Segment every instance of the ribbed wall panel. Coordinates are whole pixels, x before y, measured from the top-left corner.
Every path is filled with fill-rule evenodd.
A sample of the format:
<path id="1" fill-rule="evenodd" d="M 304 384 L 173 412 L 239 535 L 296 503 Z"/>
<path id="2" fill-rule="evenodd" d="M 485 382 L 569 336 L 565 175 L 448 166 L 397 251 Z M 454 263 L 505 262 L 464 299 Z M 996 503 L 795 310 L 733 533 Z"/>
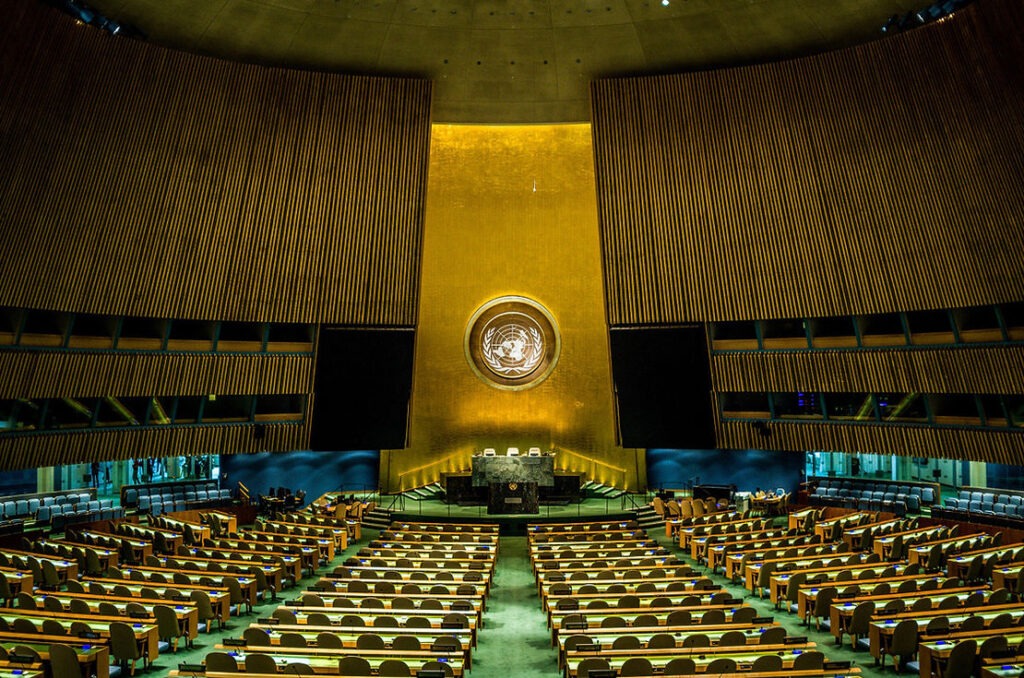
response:
<path id="1" fill-rule="evenodd" d="M 711 361 L 713 386 L 717 392 L 794 392 L 803 391 L 867 393 L 872 392 L 994 394 L 1020 394 L 1024 385 L 1024 347 L 1002 347 L 895 350 L 819 351 L 742 353 L 713 355 Z"/>
<path id="2" fill-rule="evenodd" d="M 7 10 L 0 26 L 0 229 L 5 244 L 0 260 L 0 305 L 123 315 L 262 321 L 327 322 L 371 326 L 412 326 L 415 318 L 430 122 L 431 84 L 422 80 L 347 76 L 259 67 L 179 53 L 74 24 L 71 19 L 28 1 Z"/>
<path id="3" fill-rule="evenodd" d="M 919 457 L 939 457 L 1017 465 L 1024 456 L 1024 437 L 1018 433 L 903 426 L 788 423 L 771 423 L 766 427 L 770 434 L 766 436 L 748 422 L 718 422 L 716 426 L 717 447 L 728 449 L 754 449 L 834 451 L 894 454 Z"/>
<path id="4" fill-rule="evenodd" d="M 166 355 L 53 352 L 6 352 L 0 352 L 0 399 L 28 398 L 117 396 L 127 397 L 220 394 L 230 395 L 303 394 L 312 391 L 312 356 Z"/>
<path id="5" fill-rule="evenodd" d="M 592 86 L 593 129 L 609 323 L 616 326 L 736 319 L 806 317 L 956 307 L 1024 299 L 1024 69 L 1024 10 L 1017 0 L 988 0 L 973 4 L 950 19 L 852 49 L 787 62 L 691 74 L 596 81 Z"/>
<path id="6" fill-rule="evenodd" d="M 90 462 L 98 460 L 125 460 L 138 457 L 154 457 L 215 452 L 225 454 L 308 449 L 309 433 L 306 425 L 266 424 L 261 427 L 262 437 L 258 438 L 255 426 L 201 426 L 197 427 L 135 430 L 99 430 L 53 435 L 14 435 L 0 437 L 0 470 L 38 467 Z"/>

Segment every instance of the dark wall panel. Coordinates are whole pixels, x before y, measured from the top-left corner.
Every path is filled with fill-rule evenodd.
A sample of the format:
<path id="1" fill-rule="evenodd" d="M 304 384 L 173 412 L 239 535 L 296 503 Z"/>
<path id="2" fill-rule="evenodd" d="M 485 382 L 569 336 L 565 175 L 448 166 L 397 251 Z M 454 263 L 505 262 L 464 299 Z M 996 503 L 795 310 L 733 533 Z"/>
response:
<path id="1" fill-rule="evenodd" d="M 707 347 L 703 327 L 696 326 L 675 328 L 615 329 L 611 330 L 611 356 L 616 398 L 620 445 L 631 448 L 676 447 L 710 448 L 714 446 Z"/>
<path id="2" fill-rule="evenodd" d="M 593 132 L 609 323 L 615 326 L 680 323 L 692 321 L 821 316 L 966 306 L 1024 299 L 1024 127 L 1024 6 L 1018 0 L 988 0 L 974 3 L 947 20 L 854 48 L 801 59 L 750 67 L 657 77 L 604 80 L 592 84 Z"/>
<path id="3" fill-rule="evenodd" d="M 412 326 L 415 317 L 430 126 L 431 84 L 425 80 L 347 76 L 252 66 L 167 50 L 84 26 L 36 2 L 19 2 L 6 10 L 0 26 L 0 228 L 6 248 L 0 259 L 0 305 L 140 316 Z"/>
<path id="4" fill-rule="evenodd" d="M 321 329 L 318 342 L 314 408 L 312 418 L 312 449 L 319 450 L 360 449 L 399 449 L 405 447 L 412 382 L 412 370 L 415 333 L 409 330 L 364 330 L 325 327 Z"/>
<path id="5" fill-rule="evenodd" d="M 337 490 L 376 490 L 379 453 L 371 451 L 319 452 L 301 450 L 292 452 L 278 453 L 262 452 L 221 457 L 221 471 L 227 474 L 231 487 L 237 482 L 242 482 L 254 493 L 265 494 L 270 487 L 287 487 L 294 492 L 300 489 L 305 490 L 309 502 L 325 493 Z"/>
<path id="6" fill-rule="evenodd" d="M 803 478 L 804 458 L 802 454 L 758 449 L 735 450 L 655 449 L 650 449 L 646 451 L 648 487 L 652 489 L 683 489 L 691 484 L 735 484 L 739 490 L 774 489 L 781 487 L 789 491 L 795 491 Z"/>

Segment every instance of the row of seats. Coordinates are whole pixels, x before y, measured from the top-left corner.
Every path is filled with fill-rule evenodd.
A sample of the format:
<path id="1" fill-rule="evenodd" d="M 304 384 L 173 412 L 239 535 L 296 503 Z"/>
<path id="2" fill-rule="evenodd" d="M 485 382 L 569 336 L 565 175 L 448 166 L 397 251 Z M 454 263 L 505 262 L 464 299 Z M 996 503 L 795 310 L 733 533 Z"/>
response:
<path id="1" fill-rule="evenodd" d="M 124 509 L 118 506 L 94 510 L 75 511 L 52 514 L 47 517 L 51 529 L 58 532 L 65 530 L 67 526 L 82 523 L 87 523 L 108 520 L 117 520 L 125 517 Z M 45 510 L 40 508 L 40 514 L 37 514 L 37 519 L 43 521 L 44 517 L 41 513 Z"/>
<path id="2" fill-rule="evenodd" d="M 973 511 L 968 507 L 955 507 L 947 505 L 942 507 L 935 506 L 932 510 L 932 517 L 937 518 L 984 524 L 989 525 L 1019 529 L 1024 529 L 1024 514 L 1012 510 L 1005 513 L 1001 513 L 994 511 Z M 1011 509 L 1016 508 L 1010 505 Z"/>
<path id="3" fill-rule="evenodd" d="M 817 485 L 813 494 L 818 494 L 820 490 L 836 489 L 839 496 L 859 498 L 883 498 L 888 492 L 896 495 L 913 496 L 918 498 L 920 504 L 926 506 L 935 503 L 938 498 L 934 487 L 929 485 L 916 485 L 904 484 L 894 481 L 880 481 L 844 478 L 818 478 L 813 480 Z"/>
<path id="4" fill-rule="evenodd" d="M 993 514 L 1019 516 L 1024 516 L 1024 504 L 1016 503 L 1009 503 L 997 502 L 993 503 L 976 500 L 967 500 L 951 498 L 945 501 L 945 507 L 973 513 Z"/>
<path id="5" fill-rule="evenodd" d="M 139 511 L 148 512 L 152 515 L 157 516 L 166 513 L 183 511 L 194 508 L 207 507 L 212 507 L 231 500 L 231 491 L 227 489 L 215 489 L 209 491 L 201 490 L 193 494 L 188 494 L 183 497 L 171 495 L 155 495 L 151 497 L 138 497 L 136 505 Z"/>
<path id="6" fill-rule="evenodd" d="M 94 500 L 89 493 L 74 493 L 37 497 L 33 497 L 18 499 L 3 499 L 1 506 L 2 510 L 2 517 L 6 519 L 19 518 L 31 518 L 36 516 L 37 511 L 41 508 L 76 506 L 80 504 L 87 504 Z"/>
<path id="7" fill-rule="evenodd" d="M 864 497 L 858 498 L 827 493 L 835 491 L 834 489 L 826 490 L 826 494 L 813 494 L 809 497 L 811 505 L 829 506 L 866 511 L 883 511 L 895 514 L 899 516 L 905 516 L 908 512 L 915 513 L 920 511 L 920 502 L 918 497 L 911 495 L 897 495 L 887 494 L 880 498 L 870 497 Z"/>
<path id="8" fill-rule="evenodd" d="M 203 480 L 169 484 L 164 483 L 146 486 L 127 488 L 123 491 L 123 505 L 130 507 L 139 506 L 144 499 L 148 499 L 152 503 L 158 502 L 162 504 L 181 502 L 205 501 L 213 492 L 219 496 L 220 489 L 216 482 Z"/>

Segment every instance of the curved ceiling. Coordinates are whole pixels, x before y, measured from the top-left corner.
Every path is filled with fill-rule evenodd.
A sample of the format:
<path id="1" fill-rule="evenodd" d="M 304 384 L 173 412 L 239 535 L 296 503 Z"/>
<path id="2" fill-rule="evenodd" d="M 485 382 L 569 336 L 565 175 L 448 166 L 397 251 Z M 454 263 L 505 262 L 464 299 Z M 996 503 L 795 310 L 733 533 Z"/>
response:
<path id="1" fill-rule="evenodd" d="M 90 0 L 90 4 L 108 17 L 135 25 L 156 44 L 239 61 L 351 73 L 420 76 L 435 81 L 433 120 L 440 122 L 512 123 L 583 121 L 589 119 L 588 83 L 595 78 L 704 69 L 795 57 L 881 38 L 880 27 L 890 15 L 920 8 L 926 0 L 583 0 Z"/>

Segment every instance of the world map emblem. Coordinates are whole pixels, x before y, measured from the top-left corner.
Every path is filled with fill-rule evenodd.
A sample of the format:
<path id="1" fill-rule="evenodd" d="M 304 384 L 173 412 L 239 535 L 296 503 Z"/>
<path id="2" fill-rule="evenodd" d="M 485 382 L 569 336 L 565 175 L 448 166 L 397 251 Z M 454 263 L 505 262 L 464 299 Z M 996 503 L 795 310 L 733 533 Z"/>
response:
<path id="1" fill-rule="evenodd" d="M 475 312 L 467 327 L 466 338 L 466 356 L 478 375 L 496 387 L 517 390 L 530 387 L 547 377 L 557 360 L 559 349 L 559 339 L 554 319 L 546 309 L 535 301 L 522 297 L 503 297 L 490 301 Z"/>

